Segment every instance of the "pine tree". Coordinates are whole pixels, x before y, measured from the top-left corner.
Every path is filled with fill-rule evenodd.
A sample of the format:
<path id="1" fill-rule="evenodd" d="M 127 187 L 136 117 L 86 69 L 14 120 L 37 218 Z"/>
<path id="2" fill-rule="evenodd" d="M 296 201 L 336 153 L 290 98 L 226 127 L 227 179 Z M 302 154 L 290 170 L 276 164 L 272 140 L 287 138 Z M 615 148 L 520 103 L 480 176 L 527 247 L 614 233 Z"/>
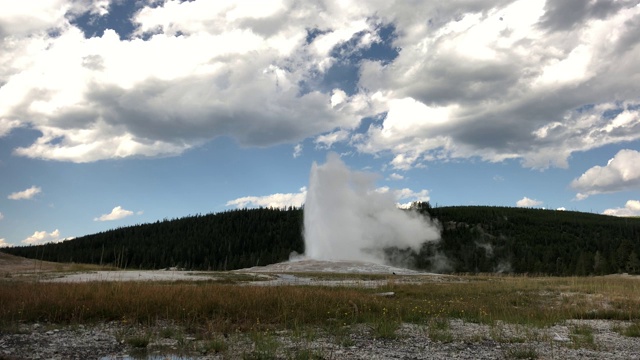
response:
<path id="1" fill-rule="evenodd" d="M 640 273 L 640 259 L 635 251 L 632 251 L 630 255 L 626 264 L 626 269 L 629 274 L 636 274 Z"/>

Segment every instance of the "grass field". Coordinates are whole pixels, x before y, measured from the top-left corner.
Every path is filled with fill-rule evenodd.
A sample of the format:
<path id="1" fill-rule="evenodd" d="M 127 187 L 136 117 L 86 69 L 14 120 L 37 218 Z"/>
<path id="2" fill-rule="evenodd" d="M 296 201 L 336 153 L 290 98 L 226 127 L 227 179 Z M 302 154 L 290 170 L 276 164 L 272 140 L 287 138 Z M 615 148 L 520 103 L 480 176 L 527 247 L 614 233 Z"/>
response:
<path id="1" fill-rule="evenodd" d="M 75 284 L 28 281 L 0 281 L 0 322 L 45 322 L 68 324 L 76 324 L 117 320 L 132 323 L 151 324 L 159 320 L 168 320 L 187 325 L 206 325 L 213 331 L 243 331 L 259 328 L 289 328 L 302 325 L 321 325 L 336 322 L 347 324 L 389 322 L 427 324 L 435 319 L 451 318 L 486 324 L 500 322 L 545 327 L 570 319 L 591 319 L 640 320 L 640 279 L 615 276 L 571 278 L 485 276 L 462 276 L 451 282 L 427 282 L 419 284 L 401 284 L 389 279 L 384 286 L 376 289 L 332 287 L 296 286 L 240 286 L 236 284 L 192 283 L 99 282 Z M 382 292 L 393 292 L 396 296 L 386 297 L 375 295 Z"/>
<path id="2" fill-rule="evenodd" d="M 400 341 L 407 324 L 422 329 L 430 341 L 443 344 L 459 341 L 477 343 L 489 341 L 504 345 L 501 355 L 507 359 L 539 359 L 542 350 L 532 344 L 543 343 L 554 351 L 553 331 L 543 331 L 561 325 L 569 330 L 563 343 L 566 348 L 603 351 L 591 325 L 573 321 L 590 319 L 623 320 L 612 330 L 629 339 L 640 337 L 640 278 L 624 276 L 554 278 L 542 277 L 480 275 L 440 276 L 376 276 L 322 274 L 317 276 L 321 280 L 343 281 L 350 286 L 263 286 L 249 283 L 254 277 L 233 273 L 214 273 L 217 280 L 193 282 L 120 282 L 56 283 L 46 282 L 37 277 L 9 277 L 0 279 L 0 334 L 25 331 L 25 324 L 39 323 L 52 328 L 63 328 L 104 323 L 117 324 L 116 341 L 134 349 L 161 351 L 163 341 L 173 341 L 172 351 L 203 354 L 239 351 L 242 359 L 334 359 L 331 351 L 312 344 L 317 337 L 330 336 L 332 342 L 343 347 L 354 346 L 353 331 L 364 328 L 370 337 L 384 341 Z M 462 339 L 457 328 L 471 324 L 484 330 Z M 372 288 L 350 285 L 368 280 L 383 283 L 382 287 Z M 282 341 L 281 333 L 286 333 L 290 340 Z"/>

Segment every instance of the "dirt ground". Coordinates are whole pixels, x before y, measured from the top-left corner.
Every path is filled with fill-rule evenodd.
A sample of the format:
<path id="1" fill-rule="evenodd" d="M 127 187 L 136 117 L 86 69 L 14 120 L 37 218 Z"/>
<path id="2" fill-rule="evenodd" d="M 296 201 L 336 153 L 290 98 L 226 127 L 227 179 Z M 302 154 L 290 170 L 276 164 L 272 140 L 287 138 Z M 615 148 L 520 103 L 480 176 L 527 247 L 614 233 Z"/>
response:
<path id="1" fill-rule="evenodd" d="M 62 265 L 62 264 L 33 260 L 15 256 L 1 252 L 0 253 L 0 273 L 5 272 L 26 272 L 47 271 L 51 271 L 56 269 Z"/>

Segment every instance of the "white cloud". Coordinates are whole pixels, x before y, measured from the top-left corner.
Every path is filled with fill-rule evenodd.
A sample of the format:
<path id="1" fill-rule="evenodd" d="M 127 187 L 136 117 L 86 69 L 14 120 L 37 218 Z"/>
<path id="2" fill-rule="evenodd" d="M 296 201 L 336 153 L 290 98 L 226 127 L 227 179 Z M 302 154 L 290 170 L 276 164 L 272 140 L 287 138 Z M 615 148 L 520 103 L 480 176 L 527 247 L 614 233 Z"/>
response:
<path id="1" fill-rule="evenodd" d="M 239 208 L 264 207 L 283 208 L 291 206 L 298 207 L 302 206 L 305 202 L 307 191 L 307 187 L 302 187 L 298 193 L 279 193 L 262 196 L 247 196 L 228 201 L 225 206 Z M 388 187 L 380 187 L 375 189 L 376 192 L 381 194 L 390 193 L 396 201 L 405 201 L 407 204 L 398 204 L 402 207 L 408 207 L 412 202 L 419 201 L 430 201 L 429 191 L 424 189 L 416 192 L 408 188 L 398 189 L 391 189 Z"/>
<path id="2" fill-rule="evenodd" d="M 640 152 L 633 150 L 625 149 L 618 152 L 613 158 L 609 160 L 606 166 L 595 166 L 589 169 L 578 178 L 572 181 L 571 187 L 580 192 L 576 195 L 576 199 L 581 200 L 596 194 L 615 192 L 634 189 L 640 189 L 640 156 Z"/>
<path id="3" fill-rule="evenodd" d="M 566 208 L 564 207 L 560 207 L 555 210 L 559 211 L 566 211 Z"/>
<path id="4" fill-rule="evenodd" d="M 94 218 L 94 221 L 110 221 L 117 220 L 130 216 L 134 214 L 134 212 L 129 210 L 124 209 L 120 206 L 115 206 L 109 214 L 104 214 L 98 217 Z"/>
<path id="5" fill-rule="evenodd" d="M 608 215 L 624 217 L 640 217 L 640 200 L 628 200 L 626 203 L 624 208 L 620 208 L 606 209 L 602 214 Z"/>
<path id="6" fill-rule="evenodd" d="M 394 194 L 397 200 L 401 200 L 422 201 L 429 201 L 430 199 L 429 191 L 424 189 L 416 192 L 408 188 L 404 188 L 402 189 L 394 190 Z"/>
<path id="7" fill-rule="evenodd" d="M 537 207 L 543 204 L 543 202 L 538 200 L 527 198 L 529 197 L 523 197 L 522 199 L 517 201 L 516 204 L 517 207 Z"/>
<path id="8" fill-rule="evenodd" d="M 395 180 L 403 180 L 404 178 L 404 176 L 400 174 L 396 173 L 392 173 L 389 177 L 390 179 Z"/>
<path id="9" fill-rule="evenodd" d="M 400 54 L 390 67 L 374 62 L 364 63 L 360 85 L 376 95 L 377 106 L 389 109 L 383 123 L 372 125 L 358 145 L 361 151 L 372 153 L 389 151 L 396 156 L 391 164 L 398 168 L 406 169 L 423 160 L 477 157 L 492 162 L 521 158 L 523 166 L 535 168 L 566 167 L 568 158 L 573 152 L 584 151 L 605 145 L 640 139 L 640 113 L 637 100 L 640 92 L 635 84 L 632 65 L 638 58 L 631 53 L 638 49 L 637 23 L 640 16 L 640 8 L 634 2 L 618 3 L 600 17 L 595 10 L 571 25 L 557 32 L 540 24 L 554 10 L 545 6 L 545 1 L 520 1 L 475 3 L 464 11 L 465 4 L 454 2 L 443 11 L 451 15 L 431 18 L 429 26 L 398 20 Z M 617 28 L 621 31 L 612 35 L 610 28 Z M 622 111 L 616 116 L 611 118 L 611 111 Z M 568 7 L 580 7 L 579 1 Z"/>
<path id="10" fill-rule="evenodd" d="M 391 193 L 396 201 L 398 206 L 402 208 L 409 208 L 412 203 L 418 201 L 422 202 L 426 202 L 430 201 L 430 196 L 429 191 L 424 189 L 416 192 L 411 189 L 407 188 L 399 189 L 393 189 L 393 190 L 386 186 L 375 189 L 376 192 L 382 194 Z M 401 203 L 402 200 L 405 203 Z"/>
<path id="11" fill-rule="evenodd" d="M 391 162 L 391 165 L 396 169 L 403 170 L 407 170 L 411 169 L 411 167 L 415 166 L 415 163 L 418 158 L 418 154 L 413 153 L 413 154 L 397 154 Z"/>
<path id="12" fill-rule="evenodd" d="M 290 206 L 300 207 L 304 204 L 306 197 L 307 191 L 306 187 L 302 187 L 298 193 L 279 193 L 263 196 L 247 196 L 228 201 L 225 206 L 232 206 L 237 208 L 256 207 L 267 207 L 282 208 Z M 394 197 L 397 201 L 404 200 L 409 200 L 408 204 L 415 201 L 429 201 L 430 197 L 428 190 L 423 190 L 416 192 L 408 188 L 391 190 L 389 187 L 382 187 L 374 190 L 379 193 L 387 193 L 391 192 Z"/>
<path id="13" fill-rule="evenodd" d="M 316 137 L 315 142 L 317 148 L 326 149 L 330 149 L 334 143 L 341 142 L 347 140 L 349 136 L 349 132 L 345 130 L 339 130 L 334 132 Z"/>
<path id="14" fill-rule="evenodd" d="M 70 4 L 66 1 L 62 0 L 53 0 L 37 2 L 24 2 L 16 3 L 9 0 L 0 0 L 0 5 L 3 9 L 0 19 L 0 23 L 1 35 L 23 36 L 35 32 L 44 31 L 57 25 L 63 19 L 66 12 L 70 8 Z"/>
<path id="15" fill-rule="evenodd" d="M 40 187 L 34 186 L 31 187 L 23 191 L 15 192 L 9 195 L 7 199 L 16 200 L 20 200 L 31 199 L 42 191 Z"/>
<path id="16" fill-rule="evenodd" d="M 8 247 L 12 246 L 11 244 L 7 243 L 5 239 L 4 238 L 0 238 L 0 248 L 4 247 Z"/>
<path id="17" fill-rule="evenodd" d="M 48 233 L 45 231 L 38 231 L 34 232 L 34 234 L 27 238 L 21 242 L 28 245 L 35 245 L 47 243 L 58 242 L 66 239 L 60 239 L 60 233 L 58 229 L 57 229 L 52 232 Z"/>
<path id="18" fill-rule="evenodd" d="M 303 145 L 299 143 L 294 146 L 293 158 L 297 158 L 302 155 L 303 147 Z"/>
<path id="19" fill-rule="evenodd" d="M 292 12 L 280 1 L 261 2 L 259 15 L 253 2 L 249 7 L 236 2 L 198 1 L 180 3 L 171 1 L 156 7 L 144 7 L 135 17 L 139 26 L 137 37 L 148 31 L 158 33 L 148 39 L 123 40 L 112 30 L 106 30 L 102 36 L 88 39 L 61 14 L 46 24 L 60 31 L 57 37 L 29 30 L 10 44 L 5 43 L 0 53 L 7 53 L 7 65 L 0 70 L 0 83 L 7 82 L 0 90 L 0 128 L 4 134 L 11 127 L 29 125 L 43 134 L 34 143 L 14 150 L 17 155 L 37 158 L 81 162 L 138 155 L 148 156 L 175 155 L 220 135 L 230 135 L 244 145 L 262 146 L 297 141 L 337 128 L 352 128 L 359 123 L 360 96 L 335 98 L 340 91 L 304 89 L 300 85 L 327 71 L 321 65 L 331 61 L 330 55 L 305 43 L 308 25 L 317 21 L 319 27 L 336 29 L 317 40 L 330 47 L 358 32 L 373 27 L 362 13 L 332 17 L 302 9 Z M 47 10 L 34 4 L 31 11 L 36 14 Z M 19 124 L 9 123 L 9 119 L 20 119 Z M 174 36 L 179 31 L 184 35 Z"/>
<path id="20" fill-rule="evenodd" d="M 492 163 L 514 158 L 531 168 L 566 167 L 571 153 L 640 139 L 640 89 L 637 85 L 640 11 L 636 1 L 575 1 L 562 8 L 544 0 L 504 0 L 432 2 L 376 1 L 365 2 L 309 1 L 292 3 L 287 0 L 251 2 L 195 0 L 186 2 L 170 1 L 144 6 L 130 19 L 138 27 L 129 39 L 123 39 L 112 29 L 89 39 L 68 20 L 87 11 L 97 16 L 107 13 L 109 1 L 57 0 L 20 2 L 1 0 L 0 27 L 0 137 L 21 126 L 42 132 L 37 140 L 13 151 L 19 156 L 77 162 L 136 156 L 176 155 L 218 136 L 231 136 L 244 146 L 266 146 L 285 143 L 294 144 L 313 137 L 321 148 L 349 139 L 359 152 L 391 155 L 394 168 L 409 169 L 428 162 L 461 158 L 478 158 Z M 332 67 L 346 64 L 351 56 L 382 40 L 380 29 L 388 24 L 396 33 L 383 45 L 396 50 L 399 56 L 383 61 L 366 59 L 350 63 L 358 79 L 356 84 L 341 78 L 330 78 Z M 357 130 L 363 118 L 380 116 L 364 133 Z"/>
<path id="21" fill-rule="evenodd" d="M 302 206 L 305 202 L 307 191 L 306 187 L 302 187 L 298 193 L 279 193 L 263 196 L 247 196 L 228 201 L 225 206 L 233 206 L 237 208 L 258 207 L 262 207 L 283 208 L 291 206 L 298 207 Z"/>
<path id="22" fill-rule="evenodd" d="M 4 219 L 4 215 L 0 212 L 0 220 L 3 220 Z"/>

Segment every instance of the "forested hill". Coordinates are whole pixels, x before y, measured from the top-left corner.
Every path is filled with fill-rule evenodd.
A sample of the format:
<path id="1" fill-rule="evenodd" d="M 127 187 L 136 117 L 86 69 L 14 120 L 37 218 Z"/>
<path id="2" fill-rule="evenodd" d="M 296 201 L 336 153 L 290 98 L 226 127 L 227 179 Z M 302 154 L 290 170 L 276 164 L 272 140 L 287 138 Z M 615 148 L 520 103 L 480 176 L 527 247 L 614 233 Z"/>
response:
<path id="1" fill-rule="evenodd" d="M 573 275 L 606 274 L 624 272 L 640 274 L 640 218 L 624 218 L 580 212 L 500 207 L 461 206 L 428 209 L 429 213 L 440 221 L 443 227 L 442 235 L 443 240 L 434 251 L 441 251 L 449 259 L 451 267 L 457 272 L 491 272 L 502 271 L 559 275 Z"/>
<path id="2" fill-rule="evenodd" d="M 415 207 L 422 213 L 437 219 L 442 228 L 442 241 L 436 244 L 425 245 L 419 255 L 390 249 L 388 254 L 408 256 L 415 268 L 447 272 L 504 272 L 569 275 L 605 274 L 623 272 L 640 273 L 640 218 L 623 218 L 576 212 L 517 208 L 469 206 L 431 208 L 428 203 L 422 203 Z M 175 266 L 190 269 L 228 270 L 268 264 L 287 260 L 292 251 L 301 253 L 305 250 L 302 237 L 303 215 L 301 208 L 283 209 L 246 209 L 206 215 L 200 215 L 116 229 L 54 244 L 8 248 L 1 250 L 15 255 L 52 261 L 109 264 L 124 268 L 140 268 L 157 269 Z"/>
<path id="3" fill-rule="evenodd" d="M 292 251 L 303 253 L 302 228 L 303 219 L 301 209 L 290 208 L 285 210 L 267 209 L 236 210 L 214 214 L 192 216 L 183 218 L 121 228 L 65 241 L 61 243 L 1 249 L 2 251 L 20 256 L 58 262 L 69 262 L 103 264 L 109 264 L 124 268 L 160 269 L 170 267 L 205 270 L 228 270 L 268 264 L 287 260 Z"/>

